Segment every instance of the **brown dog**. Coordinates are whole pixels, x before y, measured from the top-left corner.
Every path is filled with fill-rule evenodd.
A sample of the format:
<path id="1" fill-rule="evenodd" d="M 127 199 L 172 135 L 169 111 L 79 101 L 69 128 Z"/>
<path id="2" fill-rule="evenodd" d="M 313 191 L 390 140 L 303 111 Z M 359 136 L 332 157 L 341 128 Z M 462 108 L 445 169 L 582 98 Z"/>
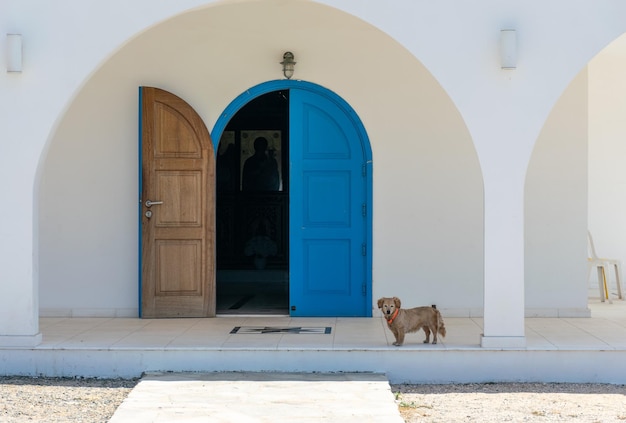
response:
<path id="1" fill-rule="evenodd" d="M 443 319 L 439 311 L 435 305 L 419 307 L 408 309 L 401 309 L 401 302 L 399 298 L 395 297 L 391 298 L 379 298 L 378 305 L 387 321 L 389 328 L 395 336 L 396 341 L 392 345 L 399 346 L 403 345 L 405 333 L 411 333 L 423 329 L 426 335 L 425 343 L 429 343 L 431 331 L 433 334 L 433 339 L 432 344 L 437 344 L 437 334 L 439 333 L 442 337 L 446 337 L 446 330 Z"/>

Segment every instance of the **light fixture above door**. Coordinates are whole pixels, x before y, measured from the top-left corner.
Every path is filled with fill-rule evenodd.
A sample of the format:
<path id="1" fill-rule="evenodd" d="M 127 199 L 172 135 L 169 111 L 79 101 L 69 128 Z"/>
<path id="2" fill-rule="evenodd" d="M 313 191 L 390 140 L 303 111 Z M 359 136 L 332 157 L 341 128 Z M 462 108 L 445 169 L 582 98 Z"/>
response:
<path id="1" fill-rule="evenodd" d="M 282 70 L 284 75 L 286 79 L 291 79 L 292 75 L 293 77 L 296 62 L 294 60 L 294 56 L 292 52 L 288 51 L 286 52 L 285 52 L 283 56 L 283 61 L 279 63 L 283 66 Z"/>

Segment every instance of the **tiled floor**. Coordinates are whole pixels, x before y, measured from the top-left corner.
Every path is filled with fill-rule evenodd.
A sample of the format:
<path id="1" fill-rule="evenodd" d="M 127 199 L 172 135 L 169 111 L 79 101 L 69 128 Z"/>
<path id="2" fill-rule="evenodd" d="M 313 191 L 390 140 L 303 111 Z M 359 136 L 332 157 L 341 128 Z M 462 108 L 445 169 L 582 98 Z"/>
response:
<path id="1" fill-rule="evenodd" d="M 372 372 L 384 374 L 394 383 L 461 383 L 505 381 L 626 383 L 626 301 L 616 301 L 612 304 L 596 302 L 590 304 L 592 318 L 526 318 L 526 347 L 504 349 L 480 347 L 483 318 L 445 318 L 447 336 L 436 345 L 422 343 L 424 333 L 408 334 L 402 347 L 392 346 L 393 337 L 382 318 L 302 318 L 232 315 L 208 319 L 67 318 L 41 318 L 42 343 L 33 348 L 0 348 L 0 374 L 113 377 L 136 377 L 148 371 L 201 372 Z M 244 331 L 233 333 L 235 327 L 266 327 L 286 328 L 305 327 L 331 328 L 330 333 L 309 333 Z"/>
<path id="2" fill-rule="evenodd" d="M 348 348 L 371 349 L 390 348 L 394 338 L 381 318 L 312 318 L 225 316 L 212 319 L 160 319 L 148 320 L 128 318 L 40 318 L 40 328 L 43 334 L 43 342 L 35 349 L 207 349 L 274 349 L 291 348 L 344 349 Z M 586 349 L 599 350 L 626 350 L 626 301 L 616 301 L 612 304 L 596 302 L 590 304 L 592 318 L 526 318 L 527 349 L 550 350 Z M 445 318 L 448 336 L 436 346 L 422 345 L 423 333 L 408 334 L 403 348 L 471 349 L 479 347 L 482 324 L 482 318 Z M 330 334 L 320 333 L 230 333 L 237 326 L 256 327 L 332 327 Z"/>

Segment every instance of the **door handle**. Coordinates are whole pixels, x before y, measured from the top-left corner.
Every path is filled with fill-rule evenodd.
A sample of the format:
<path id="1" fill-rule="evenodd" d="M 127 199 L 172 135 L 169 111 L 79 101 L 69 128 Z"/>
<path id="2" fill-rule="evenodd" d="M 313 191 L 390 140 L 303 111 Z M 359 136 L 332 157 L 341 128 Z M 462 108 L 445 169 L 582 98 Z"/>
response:
<path id="1" fill-rule="evenodd" d="M 163 204 L 163 201 L 154 201 L 146 200 L 145 204 L 148 208 L 152 206 L 153 205 L 158 205 Z"/>

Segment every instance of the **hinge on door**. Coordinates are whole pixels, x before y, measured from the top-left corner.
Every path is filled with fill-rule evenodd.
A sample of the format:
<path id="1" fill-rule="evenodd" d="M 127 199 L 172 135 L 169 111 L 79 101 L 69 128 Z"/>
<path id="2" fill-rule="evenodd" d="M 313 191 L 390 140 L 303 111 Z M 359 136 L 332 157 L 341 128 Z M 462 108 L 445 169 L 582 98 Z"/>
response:
<path id="1" fill-rule="evenodd" d="M 367 216 L 367 207 L 366 203 L 363 203 L 362 206 L 362 216 L 365 217 Z"/>
<path id="2" fill-rule="evenodd" d="M 367 247 L 366 243 L 362 243 L 362 255 L 365 256 L 366 256 L 367 252 Z"/>
<path id="3" fill-rule="evenodd" d="M 362 285 L 362 295 L 365 296 L 366 296 L 367 292 L 367 286 L 365 280 Z"/>
<path id="4" fill-rule="evenodd" d="M 367 176 L 367 166 L 366 164 L 362 164 L 362 176 L 365 177 Z"/>

